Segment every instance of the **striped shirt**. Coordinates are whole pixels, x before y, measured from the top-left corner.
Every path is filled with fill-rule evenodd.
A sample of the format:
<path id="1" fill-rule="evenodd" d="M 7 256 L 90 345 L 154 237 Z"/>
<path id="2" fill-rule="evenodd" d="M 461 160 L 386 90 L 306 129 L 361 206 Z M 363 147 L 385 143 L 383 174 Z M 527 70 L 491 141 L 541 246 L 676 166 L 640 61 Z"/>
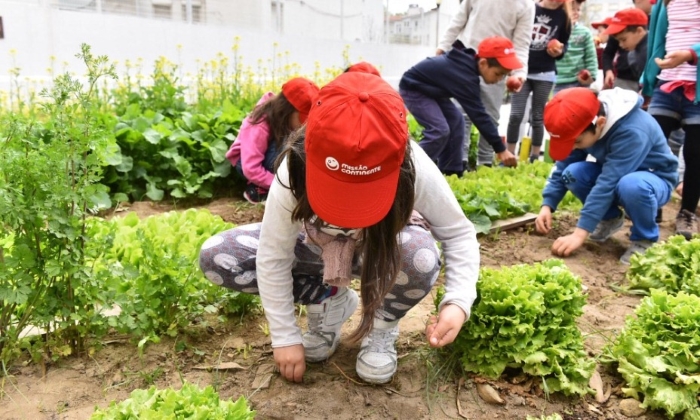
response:
<path id="1" fill-rule="evenodd" d="M 669 26 L 666 35 L 666 52 L 691 49 L 696 44 L 700 43 L 700 2 L 697 0 L 671 0 L 668 6 L 668 16 Z M 665 69 L 660 72 L 659 79 L 666 81 L 671 81 L 682 80 L 695 82 L 697 79 L 697 66 L 684 63 L 673 69 Z"/>

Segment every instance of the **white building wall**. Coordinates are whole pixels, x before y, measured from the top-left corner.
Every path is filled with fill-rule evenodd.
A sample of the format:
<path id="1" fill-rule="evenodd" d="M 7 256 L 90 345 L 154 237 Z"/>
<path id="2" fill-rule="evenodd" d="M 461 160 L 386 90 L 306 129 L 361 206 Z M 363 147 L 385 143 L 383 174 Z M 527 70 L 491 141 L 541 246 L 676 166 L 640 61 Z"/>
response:
<path id="1" fill-rule="evenodd" d="M 57 60 L 57 70 L 61 70 L 63 61 L 68 62 L 68 69 L 81 75 L 84 70 L 75 57 L 82 42 L 91 45 L 94 54 L 107 56 L 122 63 L 142 58 L 145 66 L 144 73 L 150 73 L 150 66 L 158 57 L 163 56 L 180 65 L 184 72 L 197 72 L 197 60 L 208 61 L 220 53 L 230 56 L 235 37 L 240 36 L 239 54 L 244 64 L 255 68 L 259 59 L 265 63 L 279 53 L 289 51 L 289 60 L 299 65 L 303 74 L 312 75 L 317 62 L 322 68 L 345 66 L 341 52 L 350 45 L 350 61 L 367 60 L 380 68 L 384 77 L 395 87 L 404 71 L 433 52 L 433 47 L 328 40 L 286 31 L 282 34 L 266 29 L 254 29 L 241 25 L 191 25 L 181 21 L 156 20 L 124 15 L 78 12 L 49 7 L 40 0 L 1 0 L 0 14 L 3 18 L 5 38 L 0 40 L 0 90 L 8 90 L 10 69 L 18 66 L 21 70 L 21 79 L 47 77 L 52 55 Z M 265 3 L 271 15 L 270 3 Z"/>

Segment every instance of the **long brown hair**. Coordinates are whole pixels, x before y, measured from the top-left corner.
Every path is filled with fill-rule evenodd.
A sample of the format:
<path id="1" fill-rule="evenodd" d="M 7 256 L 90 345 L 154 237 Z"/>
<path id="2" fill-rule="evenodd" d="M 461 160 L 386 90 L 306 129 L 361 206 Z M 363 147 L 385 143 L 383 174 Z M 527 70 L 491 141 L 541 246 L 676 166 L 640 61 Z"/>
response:
<path id="1" fill-rule="evenodd" d="M 394 285 L 401 268 L 401 250 L 396 237 L 407 224 L 413 209 L 415 194 L 415 174 L 410 143 L 407 142 L 406 152 L 399 176 L 397 192 L 393 205 L 386 216 L 378 223 L 363 229 L 359 240 L 362 265 L 360 280 L 362 301 L 362 317 L 360 323 L 348 339 L 355 342 L 366 336 L 371 330 L 376 311 L 381 307 L 384 298 Z M 304 148 L 305 130 L 302 128 L 291 135 L 277 161 L 276 166 L 286 157 L 289 174 L 289 188 L 297 200 L 297 204 L 292 213 L 292 220 L 309 223 L 315 214 L 308 201 L 306 193 L 306 156 Z M 314 223 L 323 223 L 316 217 Z"/>
<path id="2" fill-rule="evenodd" d="M 291 103 L 287 99 L 281 91 L 275 96 L 254 109 L 249 118 L 252 124 L 258 124 L 266 120 L 270 127 L 270 134 L 276 145 L 279 150 L 286 138 L 291 132 L 290 123 L 290 118 L 293 113 L 297 111 Z"/>

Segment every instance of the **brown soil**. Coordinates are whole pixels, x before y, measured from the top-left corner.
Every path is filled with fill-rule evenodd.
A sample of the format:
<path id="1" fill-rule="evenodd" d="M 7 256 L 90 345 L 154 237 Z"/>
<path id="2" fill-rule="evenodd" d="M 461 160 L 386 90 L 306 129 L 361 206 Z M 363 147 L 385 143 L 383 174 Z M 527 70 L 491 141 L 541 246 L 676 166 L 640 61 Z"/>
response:
<path id="1" fill-rule="evenodd" d="M 516 419 L 558 412 L 565 419 L 625 419 L 619 410 L 621 377 L 599 365 L 605 387 L 613 392 L 607 402 L 599 404 L 592 398 L 567 398 L 559 395 L 545 396 L 534 381 L 520 382 L 506 375 L 495 381 L 488 381 L 505 400 L 506 405 L 489 405 L 477 395 L 476 384 L 483 379 L 469 376 L 460 381 L 451 376 L 424 342 L 423 325 L 434 306 L 430 294 L 400 322 L 401 332 L 398 344 L 400 359 L 398 371 L 391 383 L 383 386 L 367 386 L 355 375 L 354 366 L 358 346 L 342 343 L 337 353 L 326 363 L 309 365 L 303 384 L 290 384 L 274 373 L 269 389 L 254 389 L 253 384 L 257 372 L 273 362 L 269 339 L 264 333 L 266 322 L 262 313 L 222 323 L 215 320 L 191 334 L 149 345 L 141 358 L 134 343 L 115 336 L 103 342 L 103 348 L 91 356 L 66 358 L 50 366 L 20 364 L 10 369 L 11 376 L 3 380 L 0 390 L 0 419 L 88 419 L 96 406 L 105 407 L 112 401 L 126 399 L 132 390 L 152 385 L 180 387 L 183 379 L 204 386 L 215 385 L 222 398 L 248 397 L 260 419 Z M 592 358 L 599 356 L 604 345 L 623 326 L 625 317 L 633 312 L 640 298 L 617 293 L 614 286 L 625 283 L 625 267 L 617 261 L 629 243 L 626 231 L 621 231 L 605 244 L 588 243 L 565 263 L 587 286 L 588 301 L 579 324 L 586 338 L 586 348 Z M 482 265 L 492 267 L 536 262 L 551 258 L 550 247 L 554 238 L 571 230 L 575 224 L 575 216 L 559 215 L 556 230 L 547 237 L 535 236 L 528 227 L 481 237 Z M 240 224 L 261 220 L 263 208 L 233 199 L 221 199 L 204 206 L 227 221 Z M 146 216 L 171 210 L 173 206 L 141 202 L 124 209 Z M 678 204 L 671 203 L 665 207 L 662 240 L 671 235 Z M 222 371 L 200 370 L 195 368 L 223 362 L 237 362 L 243 369 Z M 354 328 L 359 318 L 356 313 L 345 326 L 348 331 Z M 648 412 L 639 418 L 663 419 L 658 413 Z M 457 400 L 464 416 L 460 418 Z"/>

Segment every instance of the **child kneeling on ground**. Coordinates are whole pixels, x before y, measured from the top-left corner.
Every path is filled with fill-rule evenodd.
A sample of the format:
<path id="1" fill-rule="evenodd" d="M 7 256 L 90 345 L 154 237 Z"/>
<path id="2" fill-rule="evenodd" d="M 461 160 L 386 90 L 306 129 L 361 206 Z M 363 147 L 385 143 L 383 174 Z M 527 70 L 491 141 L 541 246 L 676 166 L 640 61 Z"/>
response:
<path id="1" fill-rule="evenodd" d="M 678 159 L 673 155 L 657 122 L 641 108 L 643 100 L 637 93 L 618 88 L 603 91 L 597 95 L 588 88 L 571 88 L 559 92 L 545 107 L 544 124 L 550 135 L 550 155 L 557 163 L 543 191 L 543 203 L 536 221 L 536 231 L 547 234 L 552 228 L 552 214 L 568 190 L 584 203 L 577 226 L 572 234 L 557 238 L 552 247 L 554 255 L 567 256 L 578 249 L 587 238 L 599 242 L 605 241 L 623 227 L 624 215 L 622 208 L 632 221 L 630 238 L 631 244 L 619 261 L 628 265 L 630 257 L 637 252 L 642 253 L 659 239 L 659 227 L 655 219 L 657 209 L 667 203 L 677 182 Z M 587 161 L 588 154 L 595 158 L 595 162 Z"/>
<path id="2" fill-rule="evenodd" d="M 247 185 L 244 191 L 244 198 L 252 204 L 262 203 L 266 200 L 268 192 L 274 176 L 274 163 L 280 153 L 284 142 L 289 134 L 304 124 L 312 103 L 319 90 L 315 83 L 310 80 L 300 77 L 289 79 L 282 87 L 282 91 L 276 95 L 272 92 L 268 92 L 259 100 L 251 114 L 244 119 L 236 139 L 225 156 L 236 169 L 247 181 Z"/>
<path id="3" fill-rule="evenodd" d="M 346 72 L 322 88 L 311 109 L 305 128 L 293 134 L 286 146 L 269 193 L 262 223 L 240 226 L 213 236 L 202 245 L 199 263 L 206 277 L 215 284 L 247 293 L 259 293 L 269 325 L 275 363 L 283 377 L 290 381 L 301 382 L 308 362 L 320 362 L 330 357 L 339 346 L 342 324 L 352 315 L 358 304 L 358 294 L 349 286 L 352 277 L 359 277 L 362 297 L 361 320 L 350 340 L 362 341 L 356 364 L 357 375 L 369 383 L 387 383 L 397 370 L 396 342 L 399 320 L 426 296 L 435 283 L 441 268 L 440 240 L 445 259 L 445 295 L 440 305 L 438 316 L 430 319 L 425 332 L 430 346 L 441 347 L 452 342 L 468 317 L 475 298 L 480 256 L 474 227 L 465 216 L 443 175 L 417 143 L 410 141 L 404 104 L 398 93 L 379 77 L 364 72 Z M 294 303 L 307 305 L 308 330 L 303 335 L 296 323 Z"/>

